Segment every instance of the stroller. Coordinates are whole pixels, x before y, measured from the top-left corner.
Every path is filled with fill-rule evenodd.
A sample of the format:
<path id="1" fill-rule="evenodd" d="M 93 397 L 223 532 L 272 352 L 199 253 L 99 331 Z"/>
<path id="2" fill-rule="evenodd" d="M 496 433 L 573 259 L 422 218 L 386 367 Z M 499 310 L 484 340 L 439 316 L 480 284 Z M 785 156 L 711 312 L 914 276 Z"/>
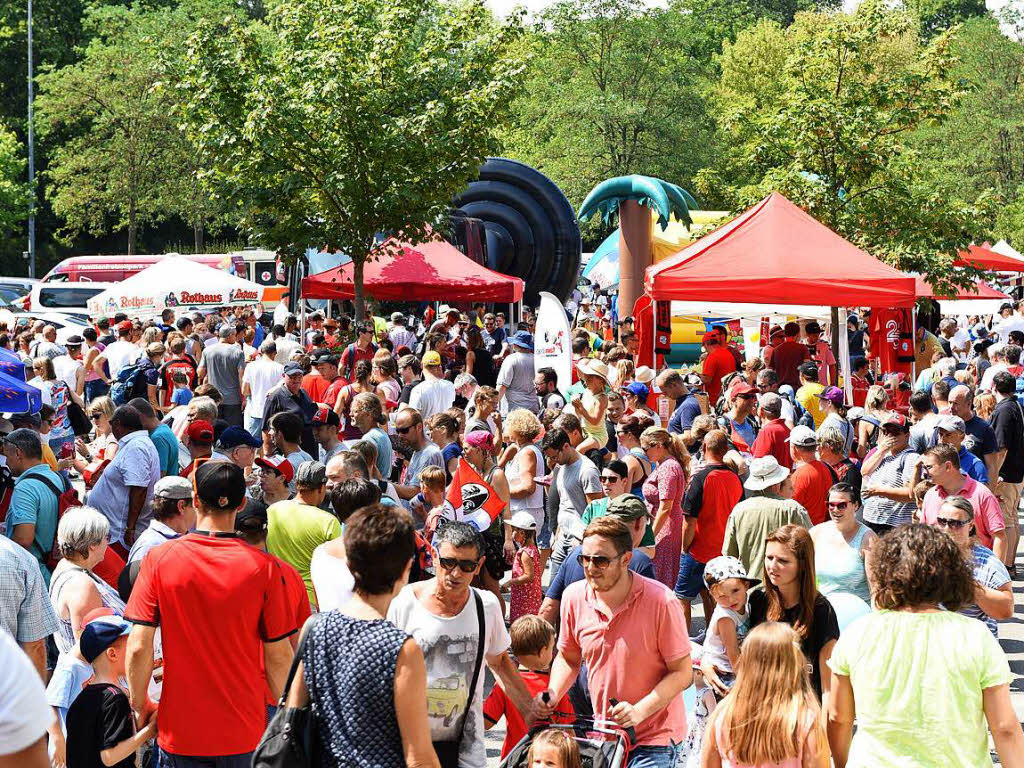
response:
<path id="1" fill-rule="evenodd" d="M 528 768 L 528 753 L 534 737 L 543 730 L 556 729 L 570 732 L 579 746 L 582 768 L 625 768 L 630 749 L 635 741 L 635 733 L 632 728 L 624 729 L 609 720 L 594 718 L 578 718 L 569 723 L 543 723 L 536 725 L 515 745 L 501 764 L 500 768 Z"/>

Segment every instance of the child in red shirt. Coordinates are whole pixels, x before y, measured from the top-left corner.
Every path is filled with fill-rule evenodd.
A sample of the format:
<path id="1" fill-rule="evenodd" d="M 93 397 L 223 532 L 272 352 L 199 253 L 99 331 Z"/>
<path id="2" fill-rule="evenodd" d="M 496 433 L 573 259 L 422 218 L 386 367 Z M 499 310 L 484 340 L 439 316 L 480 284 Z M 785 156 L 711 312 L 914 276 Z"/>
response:
<path id="1" fill-rule="evenodd" d="M 520 674 L 532 696 L 548 689 L 550 667 L 554 656 L 555 632 L 550 623 L 535 615 L 525 615 L 513 622 L 510 628 L 511 649 L 518 662 Z M 511 750 L 527 733 L 527 728 L 521 714 L 500 686 L 496 685 L 484 703 L 483 711 L 486 729 L 490 729 L 504 716 L 506 720 L 506 733 L 501 752 L 501 760 L 505 758 Z M 566 695 L 556 708 L 554 719 L 558 722 L 571 722 L 574 716 L 573 709 Z"/>

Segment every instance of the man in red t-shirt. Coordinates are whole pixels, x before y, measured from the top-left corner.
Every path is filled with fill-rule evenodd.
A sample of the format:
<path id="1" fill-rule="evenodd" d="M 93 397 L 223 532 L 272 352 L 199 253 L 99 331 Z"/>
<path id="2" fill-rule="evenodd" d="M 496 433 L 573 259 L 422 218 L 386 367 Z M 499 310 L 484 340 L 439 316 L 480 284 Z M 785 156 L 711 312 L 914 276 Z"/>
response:
<path id="1" fill-rule="evenodd" d="M 781 416 L 782 412 L 782 401 L 780 396 L 773 392 L 766 392 L 760 396 L 759 411 L 761 426 L 752 448 L 752 457 L 758 458 L 770 455 L 775 457 L 781 466 L 791 469 L 792 463 L 790 448 L 788 442 L 790 435 L 790 430 Z"/>
<path id="2" fill-rule="evenodd" d="M 827 499 L 829 490 L 836 481 L 836 477 L 828 466 L 816 457 L 817 440 L 816 435 L 809 427 L 798 425 L 792 430 L 789 438 L 794 470 L 792 475 L 794 490 L 793 499 L 804 506 L 814 526 L 828 520 Z"/>
<path id="3" fill-rule="evenodd" d="M 713 408 L 720 397 L 722 389 L 722 378 L 728 374 L 738 370 L 735 358 L 731 352 L 721 344 L 721 335 L 716 331 L 710 331 L 704 335 L 703 342 L 708 351 L 707 356 L 704 361 L 700 375 L 705 383 L 706 390 L 710 404 Z"/>
<path id="4" fill-rule="evenodd" d="M 311 353 L 311 362 L 314 370 L 304 376 L 302 380 L 302 387 L 314 403 L 325 403 L 331 407 L 335 406 L 335 400 L 328 400 L 326 394 L 330 387 L 341 378 L 338 373 L 339 358 L 327 349 L 318 349 Z M 347 382 L 342 381 L 341 387 Z"/>
<path id="5" fill-rule="evenodd" d="M 344 378 L 352 380 L 356 364 L 361 360 L 372 361 L 373 357 L 377 350 L 377 346 L 373 343 L 374 331 L 373 323 L 369 321 L 362 321 L 355 324 L 354 330 L 356 335 L 356 341 L 348 345 L 341 356 L 341 374 Z"/>
<path id="6" fill-rule="evenodd" d="M 791 322 L 786 323 L 783 330 L 786 339 L 773 349 L 766 353 L 765 360 L 766 364 L 777 372 L 780 384 L 787 384 L 793 387 L 794 391 L 800 387 L 798 371 L 799 366 L 804 362 L 810 359 L 811 353 L 807 346 L 796 341 L 800 331 L 799 323 Z"/>
<path id="7" fill-rule="evenodd" d="M 173 381 L 174 372 L 182 371 L 188 379 L 188 388 L 195 390 L 198 378 L 196 361 L 186 353 L 186 342 L 184 338 L 176 338 L 169 346 L 172 357 L 159 368 L 158 375 L 159 403 L 161 410 L 166 411 L 174 407 L 171 400 L 175 387 Z"/>
<path id="8" fill-rule="evenodd" d="M 229 462 L 206 462 L 195 471 L 194 501 L 197 512 L 196 531 L 153 549 L 146 555 L 124 616 L 135 625 L 128 640 L 126 667 L 132 707 L 140 724 L 150 721 L 157 709 L 146 693 L 153 668 L 153 645 L 157 626 L 161 631 L 164 676 L 157 730 L 161 761 L 174 764 L 174 756 L 198 756 L 219 764 L 218 757 L 247 761 L 265 730 L 267 721 L 264 681 L 268 681 L 274 698 L 280 696 L 293 654 L 289 637 L 296 632 L 296 616 L 290 607 L 285 578 L 277 560 L 240 540 L 234 529 L 235 514 L 246 505 L 244 474 L 240 468 Z"/>

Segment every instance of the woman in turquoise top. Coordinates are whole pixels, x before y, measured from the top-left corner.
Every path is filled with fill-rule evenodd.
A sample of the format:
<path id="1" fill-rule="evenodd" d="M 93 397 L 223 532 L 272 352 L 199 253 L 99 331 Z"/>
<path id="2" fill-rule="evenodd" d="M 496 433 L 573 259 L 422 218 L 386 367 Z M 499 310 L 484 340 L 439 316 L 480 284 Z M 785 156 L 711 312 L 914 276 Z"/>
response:
<path id="1" fill-rule="evenodd" d="M 860 507 L 860 493 L 855 487 L 847 483 L 837 483 L 830 489 L 827 506 L 830 519 L 812 528 L 810 532 L 814 545 L 816 574 L 819 591 L 825 595 L 842 592 L 857 596 L 870 605 L 871 599 L 866 573 L 865 559 L 877 535 L 856 519 L 856 513 Z"/>

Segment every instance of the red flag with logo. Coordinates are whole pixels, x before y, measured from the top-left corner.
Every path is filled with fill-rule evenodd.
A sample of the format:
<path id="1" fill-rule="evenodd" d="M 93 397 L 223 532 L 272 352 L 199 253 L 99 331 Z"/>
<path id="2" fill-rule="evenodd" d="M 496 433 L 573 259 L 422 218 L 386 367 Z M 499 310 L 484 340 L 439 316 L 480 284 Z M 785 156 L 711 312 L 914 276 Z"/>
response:
<path id="1" fill-rule="evenodd" d="M 486 530 L 501 512 L 505 504 L 495 491 L 466 460 L 461 457 L 446 495 L 445 505 L 446 515 L 452 519 L 465 521 L 473 525 L 480 531 Z"/>

